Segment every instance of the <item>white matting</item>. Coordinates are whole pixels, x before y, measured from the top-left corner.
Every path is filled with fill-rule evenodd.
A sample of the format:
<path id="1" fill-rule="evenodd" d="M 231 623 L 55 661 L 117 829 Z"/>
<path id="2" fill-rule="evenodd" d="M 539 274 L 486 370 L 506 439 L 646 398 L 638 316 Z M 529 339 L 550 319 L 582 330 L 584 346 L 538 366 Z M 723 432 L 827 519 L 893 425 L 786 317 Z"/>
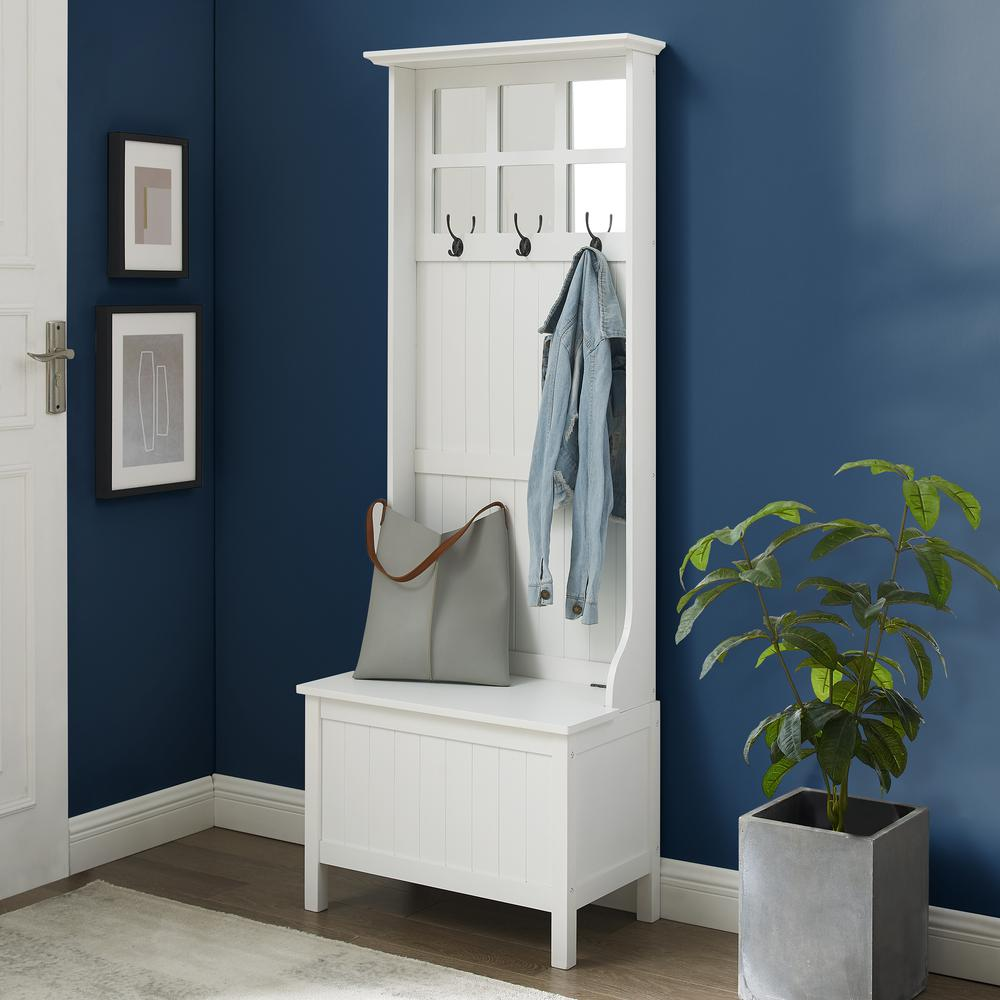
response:
<path id="1" fill-rule="evenodd" d="M 389 1000 L 542 1000 L 556 996 L 479 976 L 156 897 L 97 881 L 77 890 L 0 916 L 0 996 L 29 1000 L 133 1000 L 138 997 L 184 1000 L 196 997 L 217 1000 Z"/>

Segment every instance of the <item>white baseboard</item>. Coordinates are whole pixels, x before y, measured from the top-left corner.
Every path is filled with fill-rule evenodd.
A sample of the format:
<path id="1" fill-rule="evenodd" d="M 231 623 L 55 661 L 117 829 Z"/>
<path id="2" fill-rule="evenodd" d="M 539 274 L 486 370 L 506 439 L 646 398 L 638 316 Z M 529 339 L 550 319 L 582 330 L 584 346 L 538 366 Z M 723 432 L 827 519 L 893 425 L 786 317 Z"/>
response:
<path id="1" fill-rule="evenodd" d="M 69 821 L 70 872 L 74 874 L 212 827 L 214 822 L 214 785 L 211 777 L 208 776 L 72 817 Z"/>
<path id="2" fill-rule="evenodd" d="M 304 791 L 225 775 L 215 774 L 213 778 L 215 789 L 215 826 L 298 844 L 304 844 Z"/>
<path id="3" fill-rule="evenodd" d="M 929 916 L 929 970 L 936 974 L 1000 985 L 1000 918 L 931 906 Z M 665 859 L 661 859 L 661 916 L 666 919 L 733 932 L 738 932 L 739 871 Z"/>
<path id="4" fill-rule="evenodd" d="M 215 826 L 302 845 L 304 838 L 304 793 L 297 789 L 217 774 L 70 819 L 70 868 L 73 873 Z M 730 932 L 738 931 L 739 871 L 661 858 L 661 917 Z M 930 907 L 929 964 L 932 973 L 1000 985 L 1000 918 Z M 624 909 L 635 908 L 626 888 L 600 902 Z"/>

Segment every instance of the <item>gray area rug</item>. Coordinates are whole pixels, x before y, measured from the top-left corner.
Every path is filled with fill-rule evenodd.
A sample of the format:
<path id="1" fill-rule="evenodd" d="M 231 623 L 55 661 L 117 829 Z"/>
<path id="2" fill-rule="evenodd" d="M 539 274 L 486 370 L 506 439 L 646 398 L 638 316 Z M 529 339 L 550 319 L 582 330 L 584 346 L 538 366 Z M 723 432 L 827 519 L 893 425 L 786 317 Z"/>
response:
<path id="1" fill-rule="evenodd" d="M 129 890 L 98 881 L 74 891 L 0 916 L 0 997 L 21 1000 L 101 1000 L 221 998 L 229 1000 L 320 1000 L 352 998 L 367 1000 L 549 1000 L 555 995 L 487 978 Z"/>

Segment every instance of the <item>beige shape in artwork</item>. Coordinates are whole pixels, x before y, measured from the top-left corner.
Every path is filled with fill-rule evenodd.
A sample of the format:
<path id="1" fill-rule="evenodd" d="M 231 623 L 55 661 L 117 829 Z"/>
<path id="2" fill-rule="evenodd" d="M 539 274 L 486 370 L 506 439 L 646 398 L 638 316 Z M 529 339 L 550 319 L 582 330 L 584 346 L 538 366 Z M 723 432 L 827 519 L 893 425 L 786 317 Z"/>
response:
<path id="1" fill-rule="evenodd" d="M 135 243 L 143 245 L 170 245 L 172 238 L 171 218 L 172 214 L 172 174 L 171 169 L 135 166 Z"/>

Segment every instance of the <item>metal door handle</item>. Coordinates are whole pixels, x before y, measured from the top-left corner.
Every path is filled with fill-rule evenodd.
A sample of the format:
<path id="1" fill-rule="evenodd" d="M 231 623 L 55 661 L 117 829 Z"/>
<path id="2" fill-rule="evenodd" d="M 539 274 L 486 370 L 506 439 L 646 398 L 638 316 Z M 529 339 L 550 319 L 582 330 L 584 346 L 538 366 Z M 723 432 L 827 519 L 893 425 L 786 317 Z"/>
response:
<path id="1" fill-rule="evenodd" d="M 75 350 L 68 348 L 61 348 L 40 354 L 28 352 L 28 356 L 37 361 L 45 363 L 61 359 L 70 360 L 75 357 Z"/>
<path id="2" fill-rule="evenodd" d="M 46 325 L 46 351 L 42 353 L 28 352 L 28 357 L 47 365 L 47 382 L 46 409 L 49 414 L 59 414 L 65 412 L 67 404 L 66 381 L 66 362 L 75 357 L 75 351 L 66 346 L 66 321 L 48 321 Z"/>

